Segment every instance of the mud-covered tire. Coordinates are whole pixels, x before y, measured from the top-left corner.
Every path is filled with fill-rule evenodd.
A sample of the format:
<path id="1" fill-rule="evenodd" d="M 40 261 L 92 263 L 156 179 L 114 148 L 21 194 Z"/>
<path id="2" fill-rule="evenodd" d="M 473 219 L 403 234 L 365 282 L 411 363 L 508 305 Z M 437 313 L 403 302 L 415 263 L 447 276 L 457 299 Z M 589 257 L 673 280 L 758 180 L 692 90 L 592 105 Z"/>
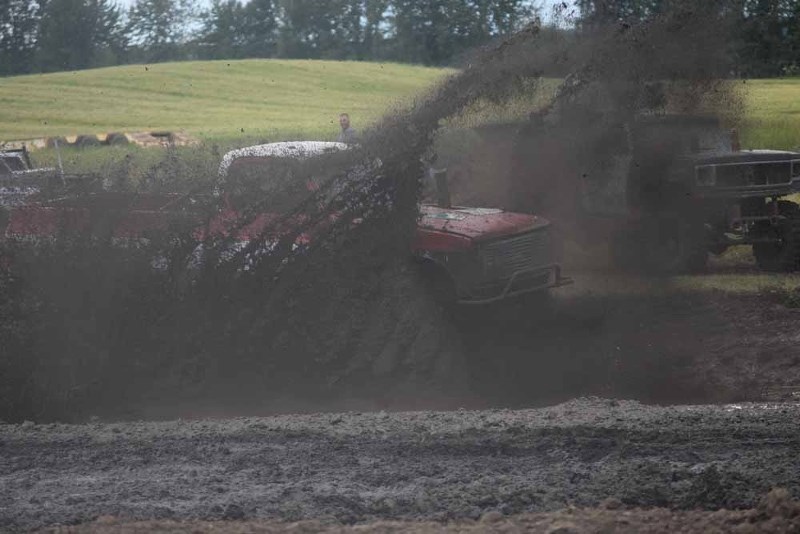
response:
<path id="1" fill-rule="evenodd" d="M 455 283 L 450 275 L 445 268 L 431 261 L 422 261 L 419 265 L 419 272 L 422 283 L 427 292 L 438 305 L 446 309 L 451 309 L 457 304 L 457 292 Z"/>
<path id="2" fill-rule="evenodd" d="M 708 259 L 708 250 L 705 227 L 702 223 L 684 219 L 679 216 L 664 215 L 643 220 L 636 226 L 629 226 L 616 234 L 611 242 L 611 256 L 616 266 L 624 270 L 666 275 L 703 272 L 706 268 Z"/>
<path id="3" fill-rule="evenodd" d="M 626 272 L 635 272 L 642 271 L 644 268 L 642 257 L 643 253 L 642 233 L 639 228 L 629 225 L 627 225 L 616 230 L 612 236 L 609 245 L 609 253 L 612 265 L 617 269 Z"/>
<path id="4" fill-rule="evenodd" d="M 786 217 L 778 228 L 780 243 L 758 243 L 753 246 L 753 252 L 760 269 L 771 272 L 791 272 L 800 269 L 800 205 L 787 201 L 779 201 L 779 212 Z"/>
<path id="5" fill-rule="evenodd" d="M 708 259 L 708 252 L 705 226 L 700 222 L 691 220 L 679 215 L 666 215 L 646 221 L 646 236 L 643 262 L 648 272 L 668 275 L 703 272 L 706 268 Z"/>

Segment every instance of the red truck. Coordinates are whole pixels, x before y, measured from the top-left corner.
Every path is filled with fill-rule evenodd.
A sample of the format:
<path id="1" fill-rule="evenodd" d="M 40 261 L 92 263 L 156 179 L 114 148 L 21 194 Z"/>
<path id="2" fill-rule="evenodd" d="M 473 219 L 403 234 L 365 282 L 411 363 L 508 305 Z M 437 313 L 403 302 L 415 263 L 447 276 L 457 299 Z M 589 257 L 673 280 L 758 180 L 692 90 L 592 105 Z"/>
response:
<path id="1" fill-rule="evenodd" d="M 451 207 L 447 199 L 441 193 L 439 205 L 421 204 L 417 230 L 411 246 L 411 254 L 419 263 L 425 276 L 435 281 L 434 286 L 440 298 L 464 304 L 487 303 L 570 284 L 570 280 L 562 276 L 561 267 L 555 257 L 550 222 L 537 216 L 486 208 Z M 244 247 L 250 239 L 260 235 L 279 218 L 279 198 L 267 210 L 254 214 L 245 225 L 235 223 L 240 217 L 240 206 L 230 199 L 233 182 L 242 171 L 260 167 L 259 177 L 263 178 L 274 161 L 301 160 L 348 149 L 345 144 L 317 142 L 292 142 L 254 146 L 229 152 L 222 160 L 215 194 L 225 199 L 210 221 L 203 221 L 200 213 L 192 209 L 190 196 L 174 194 L 145 194 L 102 192 L 53 200 L 36 201 L 34 196 L 26 205 L 5 208 L 6 214 L 0 220 L 2 235 L 5 240 L 27 240 L 54 239 L 63 232 L 91 232 L 101 223 L 118 242 L 142 240 L 156 232 L 164 232 L 178 217 L 195 226 L 194 236 L 200 241 L 211 235 L 224 235 L 238 247 Z M 313 240 L 313 232 L 300 234 L 297 242 Z"/>

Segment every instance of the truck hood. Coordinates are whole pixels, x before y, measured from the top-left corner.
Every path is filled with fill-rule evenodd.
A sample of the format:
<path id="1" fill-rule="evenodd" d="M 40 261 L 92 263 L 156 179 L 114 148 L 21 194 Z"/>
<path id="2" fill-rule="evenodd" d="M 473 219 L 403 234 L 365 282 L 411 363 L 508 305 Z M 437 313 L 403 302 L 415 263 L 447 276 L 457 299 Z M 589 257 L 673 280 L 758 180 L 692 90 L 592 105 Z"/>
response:
<path id="1" fill-rule="evenodd" d="M 424 229 L 460 235 L 478 241 L 486 240 L 518 234 L 549 226 L 550 222 L 541 217 L 527 214 L 506 212 L 500 209 L 464 207 L 442 208 L 431 205 L 422 205 L 419 210 L 421 215 L 418 227 Z"/>
<path id="2" fill-rule="evenodd" d="M 690 159 L 697 164 L 726 164 L 769 163 L 795 161 L 800 160 L 800 153 L 787 151 L 773 150 L 744 150 L 735 152 L 719 152 L 703 153 L 691 156 Z"/>

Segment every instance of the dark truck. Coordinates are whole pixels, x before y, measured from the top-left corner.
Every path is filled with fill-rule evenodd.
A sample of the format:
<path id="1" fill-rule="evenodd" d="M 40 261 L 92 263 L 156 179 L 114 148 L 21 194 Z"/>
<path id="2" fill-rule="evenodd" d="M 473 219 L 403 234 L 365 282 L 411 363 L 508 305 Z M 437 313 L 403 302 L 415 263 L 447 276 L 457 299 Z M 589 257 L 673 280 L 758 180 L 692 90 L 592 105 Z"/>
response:
<path id="1" fill-rule="evenodd" d="M 35 168 L 32 164 L 28 150 L 24 147 L 19 149 L 0 149 L 0 178 L 5 179 L 32 179 L 42 177 L 50 177 L 59 173 L 55 168 Z"/>
<path id="2" fill-rule="evenodd" d="M 305 159 L 349 148 L 345 144 L 316 142 L 294 142 L 255 146 L 233 151 L 224 156 L 215 193 L 219 197 L 218 208 L 209 221 L 200 213 L 194 213 L 188 195 L 100 192 L 48 200 L 32 197 L 24 205 L 10 208 L 1 236 L 6 240 L 26 241 L 51 240 L 67 233 L 91 234 L 94 228 L 101 228 L 121 245 L 147 239 L 155 233 L 167 231 L 175 220 L 191 223 L 198 246 L 195 257 L 203 261 L 203 242 L 210 238 L 224 238 L 234 251 L 246 248 L 247 244 L 269 232 L 279 232 L 265 237 L 277 241 L 287 234 L 294 235 L 291 228 L 275 229 L 275 221 L 281 219 L 281 208 L 292 205 L 279 199 L 283 192 L 276 190 L 268 209 L 262 208 L 242 226 L 242 213 L 252 206 L 252 194 L 244 193 L 237 198 L 237 180 L 247 180 L 251 175 L 262 181 L 271 180 L 278 169 L 286 169 L 286 160 Z M 562 274 L 553 247 L 550 222 L 538 216 L 484 208 L 453 207 L 443 195 L 439 205 L 420 205 L 419 224 L 409 252 L 419 261 L 426 278 L 437 281 L 433 288 L 440 299 L 466 304 L 488 303 L 525 294 L 539 292 L 570 283 Z M 298 247 L 313 245 L 315 228 L 311 226 L 294 241 Z M 306 184 L 306 194 L 313 190 L 313 184 Z"/>
<path id="3" fill-rule="evenodd" d="M 605 177 L 584 181 L 581 190 L 582 205 L 589 214 L 615 217 L 618 223 L 611 247 L 612 257 L 620 267 L 668 273 L 700 271 L 705 268 L 709 253 L 720 254 L 732 245 L 752 245 L 759 268 L 770 271 L 792 271 L 800 269 L 800 206 L 791 196 L 800 193 L 800 153 L 771 150 L 740 150 L 737 132 L 724 130 L 716 119 L 705 117 L 670 116 L 643 117 L 624 128 L 624 137 L 610 158 Z"/>
<path id="4" fill-rule="evenodd" d="M 59 174 L 55 168 L 34 168 L 27 149 L 0 149 L 0 206 L 10 206 L 24 203 L 26 198 L 40 192 L 50 182 L 57 178 Z"/>

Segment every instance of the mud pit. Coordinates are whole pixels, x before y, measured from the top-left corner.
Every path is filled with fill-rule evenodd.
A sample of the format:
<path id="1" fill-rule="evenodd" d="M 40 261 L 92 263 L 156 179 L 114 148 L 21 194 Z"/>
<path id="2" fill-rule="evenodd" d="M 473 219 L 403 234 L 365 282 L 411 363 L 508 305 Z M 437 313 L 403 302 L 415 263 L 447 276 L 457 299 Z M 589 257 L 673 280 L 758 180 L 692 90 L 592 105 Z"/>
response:
<path id="1" fill-rule="evenodd" d="M 488 513 L 513 514 L 558 510 L 568 506 L 596 506 L 610 497 L 625 505 L 707 509 L 752 507 L 773 487 L 781 486 L 796 494 L 800 488 L 796 452 L 800 446 L 799 405 L 749 404 L 714 407 L 649 408 L 634 402 L 578 400 L 546 409 L 518 411 L 476 411 L 318 415 L 189 422 L 68 425 L 8 425 L 0 428 L 2 455 L 0 459 L 0 528 L 6 530 L 31 529 L 57 524 L 74 524 L 112 515 L 128 520 L 218 520 L 273 519 L 288 521 L 312 519 L 349 523 L 377 520 L 436 520 L 477 519 Z"/>
<path id="2" fill-rule="evenodd" d="M 595 532 L 602 528 L 663 532 L 679 527 L 727 531 L 736 526 L 754 531 L 790 531 L 799 516 L 793 503 L 767 513 L 760 499 L 776 486 L 800 495 L 796 450 L 800 450 L 800 405 L 759 402 L 713 406 L 648 407 L 639 402 L 585 398 L 542 409 L 494 409 L 470 411 L 454 409 L 542 405 L 577 396 L 593 394 L 662 402 L 725 401 L 762 398 L 766 386 L 797 385 L 797 314 L 763 297 L 677 292 L 661 281 L 595 273 L 578 276 L 579 285 L 548 303 L 528 302 L 459 314 L 454 327 L 461 337 L 467 385 L 455 384 L 450 397 L 373 396 L 320 404 L 263 398 L 261 403 L 227 407 L 227 413 L 255 414 L 286 410 L 334 410 L 344 407 L 374 411 L 154 423 L 26 424 L 0 426 L 0 530 L 25 530 L 82 523 L 74 532 L 145 531 L 155 528 L 182 531 L 282 531 L 288 522 L 314 521 L 295 526 L 306 531 L 347 531 L 343 524 L 381 531 L 435 531 L 444 522 L 453 529 L 543 531 L 569 526 L 568 532 Z M 160 407 L 158 417 L 202 416 L 203 410 L 195 403 L 191 412 L 180 406 Z M 394 412 L 377 410 L 427 406 L 454 408 L 451 412 Z M 725 508 L 739 511 L 704 513 Z"/>
<path id="3" fill-rule="evenodd" d="M 693 404 L 795 400 L 800 392 L 800 335 L 797 331 L 800 310 L 787 308 L 766 292 L 753 294 L 680 289 L 669 279 L 635 277 L 599 271 L 575 273 L 575 285 L 552 292 L 549 298 L 534 297 L 490 306 L 462 307 L 450 313 L 428 310 L 435 321 L 427 326 L 417 317 L 384 318 L 398 332 L 397 339 L 382 340 L 370 351 L 371 359 L 358 360 L 360 382 L 334 383 L 337 376 L 347 376 L 345 368 L 333 369 L 328 385 L 312 389 L 300 379 L 281 384 L 266 378 L 246 376 L 248 369 L 230 369 L 217 386 L 195 391 L 171 391 L 156 386 L 145 398 L 135 398 L 125 405 L 94 405 L 82 420 L 94 415 L 102 420 L 162 420 L 348 411 L 485 409 L 543 407 L 580 397 L 595 396 L 661 404 Z M 401 343 L 414 341 L 407 353 L 396 349 Z M 440 355 L 435 349 L 445 342 L 449 352 Z"/>
<path id="4" fill-rule="evenodd" d="M 796 330 L 800 310 L 789 309 L 762 294 L 741 295 L 717 291 L 684 291 L 673 287 L 671 281 L 594 272 L 576 274 L 576 286 L 558 292 L 544 307 L 540 302 L 501 307 L 489 314 L 477 313 L 462 324 L 463 343 L 473 393 L 490 407 L 543 405 L 588 395 L 631 399 L 660 404 L 714 403 L 770 398 L 782 389 L 789 399 L 794 391 L 800 391 L 800 373 L 797 366 L 800 356 L 800 335 Z"/>

